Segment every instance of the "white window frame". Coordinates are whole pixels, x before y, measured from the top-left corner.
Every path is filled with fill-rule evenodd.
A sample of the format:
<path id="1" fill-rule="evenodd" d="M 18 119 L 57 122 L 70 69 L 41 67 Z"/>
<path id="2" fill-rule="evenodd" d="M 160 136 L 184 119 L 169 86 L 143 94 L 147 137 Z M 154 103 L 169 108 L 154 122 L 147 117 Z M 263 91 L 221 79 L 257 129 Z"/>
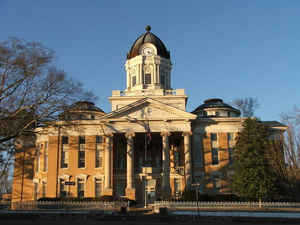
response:
<path id="1" fill-rule="evenodd" d="M 61 167 L 59 168 L 64 169 L 68 169 L 69 165 L 69 145 L 67 144 L 62 144 L 61 157 L 61 165 L 60 165 Z"/>
<path id="2" fill-rule="evenodd" d="M 102 147 L 102 144 L 98 143 L 96 143 L 95 159 L 95 168 L 103 168 L 103 161 L 104 155 L 104 151 Z M 99 166 L 97 166 L 97 157 L 99 157 Z"/>

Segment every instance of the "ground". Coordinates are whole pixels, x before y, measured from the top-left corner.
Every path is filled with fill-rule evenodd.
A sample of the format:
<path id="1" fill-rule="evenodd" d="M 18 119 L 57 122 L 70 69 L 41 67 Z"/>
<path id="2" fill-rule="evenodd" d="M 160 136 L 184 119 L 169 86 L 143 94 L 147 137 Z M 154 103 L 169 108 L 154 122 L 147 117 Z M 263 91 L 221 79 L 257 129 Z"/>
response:
<path id="1" fill-rule="evenodd" d="M 274 218 L 270 219 L 262 218 L 249 218 L 227 217 L 200 217 L 184 216 L 152 215 L 104 215 L 92 215 L 70 214 L 66 215 L 60 214 L 51 214 L 40 216 L 29 216 L 29 214 L 25 214 L 22 216 L 17 216 L 9 217 L 2 215 L 0 218 L 1 224 L 10 225 L 18 224 L 27 225 L 36 225 L 40 224 L 47 225 L 70 225 L 70 223 L 73 225 L 97 225 L 101 224 L 110 225 L 155 225 L 153 224 L 162 225 L 168 224 L 177 225 L 188 225 L 192 224 L 211 225 L 220 225 L 224 224 L 229 225 L 264 225 L 268 224 L 273 225 L 299 225 L 300 223 L 299 219 L 278 219 Z"/>

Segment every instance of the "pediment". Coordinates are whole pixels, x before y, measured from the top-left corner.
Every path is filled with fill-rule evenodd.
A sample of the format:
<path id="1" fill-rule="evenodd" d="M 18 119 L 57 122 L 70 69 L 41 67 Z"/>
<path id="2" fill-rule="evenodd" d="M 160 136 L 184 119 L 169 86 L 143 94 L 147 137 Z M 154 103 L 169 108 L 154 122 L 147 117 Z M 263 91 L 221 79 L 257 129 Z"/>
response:
<path id="1" fill-rule="evenodd" d="M 176 108 L 167 104 L 161 102 L 150 98 L 145 98 L 135 102 L 110 113 L 103 117 L 104 119 L 121 120 L 131 121 L 132 120 L 186 120 L 195 119 L 196 115 L 184 111 Z"/>

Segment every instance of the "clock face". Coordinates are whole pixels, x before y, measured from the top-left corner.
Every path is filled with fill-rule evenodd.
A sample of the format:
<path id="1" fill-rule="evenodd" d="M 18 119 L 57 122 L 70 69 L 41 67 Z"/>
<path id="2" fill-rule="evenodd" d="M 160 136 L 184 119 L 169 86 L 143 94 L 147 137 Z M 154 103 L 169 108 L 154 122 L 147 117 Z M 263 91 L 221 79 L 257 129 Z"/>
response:
<path id="1" fill-rule="evenodd" d="M 143 49 L 142 52 L 144 55 L 148 56 L 153 55 L 154 52 L 152 48 L 148 47 L 147 47 Z"/>

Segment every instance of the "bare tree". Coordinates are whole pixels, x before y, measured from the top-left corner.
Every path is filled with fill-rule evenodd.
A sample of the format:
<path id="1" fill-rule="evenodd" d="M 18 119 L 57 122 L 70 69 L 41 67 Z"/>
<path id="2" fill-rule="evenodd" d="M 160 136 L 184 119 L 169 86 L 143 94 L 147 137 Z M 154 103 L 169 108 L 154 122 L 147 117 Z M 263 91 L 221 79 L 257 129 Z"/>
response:
<path id="1" fill-rule="evenodd" d="M 283 123 L 285 123 L 288 127 L 287 131 L 284 137 L 284 147 L 285 159 L 289 169 L 289 175 L 300 180 L 300 126 L 300 110 L 296 107 L 293 112 L 288 114 L 282 114 L 281 116 Z"/>
<path id="2" fill-rule="evenodd" d="M 2 176 L 4 176 L 6 169 L 9 165 L 10 153 L 13 142 L 16 138 L 28 132 L 32 132 L 35 127 L 45 121 L 51 121 L 56 119 L 60 112 L 64 111 L 68 106 L 77 101 L 96 99 L 93 94 L 84 90 L 82 84 L 67 77 L 65 72 L 56 68 L 53 63 L 55 58 L 54 53 L 39 43 L 33 42 L 27 42 L 16 39 L 11 39 L 4 42 L 0 42 L 0 153 L 2 156 L 2 165 L 5 168 L 1 168 Z"/>
<path id="3" fill-rule="evenodd" d="M 238 108 L 241 112 L 243 117 L 253 117 L 254 115 L 255 110 L 259 107 L 258 100 L 255 98 L 251 97 L 248 97 L 244 98 L 237 98 L 233 100 L 232 104 Z"/>
<path id="4" fill-rule="evenodd" d="M 54 67 L 53 63 L 54 57 L 54 53 L 50 50 L 46 48 L 39 43 L 31 42 L 26 42 L 15 39 L 0 43 L 0 143 L 3 143 L 16 137 L 33 127 L 38 123 L 42 121 L 56 119 L 58 113 L 64 110 L 68 106 L 76 101 L 83 100 L 90 100 L 95 97 L 89 92 L 84 91 L 81 84 L 67 77 L 65 72 Z"/>
<path id="5" fill-rule="evenodd" d="M 273 141 L 272 147 L 270 150 L 269 155 L 270 161 L 277 174 L 281 180 L 281 185 L 284 191 L 285 191 L 285 195 L 290 197 L 295 200 L 299 200 L 300 197 L 298 189 L 300 188 L 300 110 L 296 108 L 293 112 L 289 113 L 285 113 L 281 115 L 281 119 L 283 123 L 287 126 L 287 130 L 282 136 L 281 140 L 278 139 Z"/>

